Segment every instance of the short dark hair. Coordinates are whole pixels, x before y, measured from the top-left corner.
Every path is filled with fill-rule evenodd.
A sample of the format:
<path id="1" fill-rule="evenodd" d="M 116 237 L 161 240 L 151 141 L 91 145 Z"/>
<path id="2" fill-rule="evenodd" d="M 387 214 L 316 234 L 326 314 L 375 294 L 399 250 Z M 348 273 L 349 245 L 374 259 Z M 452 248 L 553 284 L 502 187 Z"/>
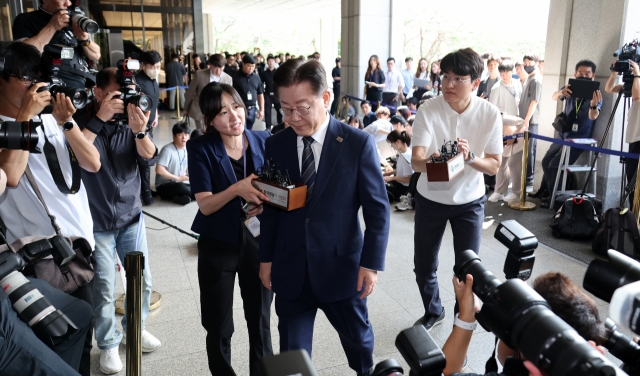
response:
<path id="1" fill-rule="evenodd" d="M 214 55 L 210 55 L 208 61 L 210 65 L 221 68 L 225 66 L 226 64 L 226 59 L 224 58 L 222 54 L 212 54 Z"/>
<path id="2" fill-rule="evenodd" d="M 319 96 L 326 90 L 327 86 L 326 73 L 322 64 L 317 60 L 313 59 L 306 61 L 302 61 L 298 59 L 290 59 L 283 63 L 275 72 L 273 76 L 273 83 L 277 95 L 279 88 L 289 87 L 295 84 L 299 84 L 305 82 L 309 83 L 314 93 Z"/>
<path id="3" fill-rule="evenodd" d="M 523 60 L 527 59 L 528 60 L 533 61 L 537 63 L 541 60 L 540 59 L 538 55 L 533 53 L 528 53 L 524 55 Z"/>
<path id="4" fill-rule="evenodd" d="M 190 133 L 190 128 L 187 122 L 185 121 L 183 122 L 179 122 L 175 123 L 172 129 L 172 133 L 174 136 L 179 134 L 182 133 Z"/>
<path id="5" fill-rule="evenodd" d="M 199 104 L 205 125 L 205 133 L 219 133 L 211 124 L 216 116 L 223 110 L 222 100 L 223 94 L 225 93 L 230 95 L 235 103 L 243 107 L 246 114 L 246 107 L 242 99 L 236 90 L 231 85 L 215 82 L 211 82 L 202 89 L 199 99 Z"/>
<path id="6" fill-rule="evenodd" d="M 362 101 L 360 105 L 361 107 L 366 104 L 367 105 L 371 106 L 371 104 L 367 101 Z"/>
<path id="7" fill-rule="evenodd" d="M 581 60 L 576 64 L 575 70 L 577 71 L 579 67 L 583 66 L 585 67 L 589 67 L 591 68 L 593 73 L 595 73 L 596 69 L 596 65 L 593 61 L 585 59 Z"/>
<path id="8" fill-rule="evenodd" d="M 271 54 L 269 54 L 267 58 L 267 62 L 269 60 L 275 60 L 275 57 Z"/>
<path id="9" fill-rule="evenodd" d="M 192 58 L 194 59 L 199 58 L 199 55 L 197 54 L 193 54 Z"/>
<path id="10" fill-rule="evenodd" d="M 335 60 L 336 63 L 341 62 L 341 58 L 339 57 L 338 56 Z"/>
<path id="11" fill-rule="evenodd" d="M 203 134 L 202 130 L 198 129 L 194 129 L 191 133 L 190 135 L 190 139 L 194 139 L 198 137 L 203 135 Z"/>
<path id="12" fill-rule="evenodd" d="M 172 53 L 170 56 L 170 57 L 172 60 L 175 59 L 179 59 L 179 55 L 175 53 Z"/>
<path id="13" fill-rule="evenodd" d="M 385 61 L 390 62 L 388 61 L 393 61 L 395 64 L 395 59 L 392 57 L 390 57 Z"/>
<path id="14" fill-rule="evenodd" d="M 441 72 L 446 73 L 452 73 L 461 76 L 470 76 L 472 81 L 478 79 L 481 75 L 484 69 L 484 63 L 482 59 L 475 51 L 470 48 L 464 48 L 448 54 L 441 60 L 440 64 Z"/>
<path id="15" fill-rule="evenodd" d="M 248 53 L 243 56 L 242 61 L 243 64 L 256 64 L 256 61 L 253 55 Z"/>
<path id="16" fill-rule="evenodd" d="M 397 111 L 398 115 L 399 114 L 406 120 L 412 115 L 411 112 L 408 107 L 404 106 L 402 108 L 398 108 Z M 407 104 L 408 103 L 411 101 L 407 100 Z M 412 101 L 411 103 L 413 103 Z"/>
<path id="17" fill-rule="evenodd" d="M 589 297 L 564 274 L 557 272 L 550 272 L 537 277 L 533 283 L 533 289 L 541 295 L 547 302 L 553 312 L 572 327 L 586 340 L 591 340 L 598 342 L 602 339 L 603 327 L 596 303 Z"/>
<path id="18" fill-rule="evenodd" d="M 347 121 L 348 126 L 349 125 L 353 122 L 357 122 L 358 124 L 358 129 L 363 129 L 364 127 L 362 120 L 355 116 L 350 116 Z"/>
<path id="19" fill-rule="evenodd" d="M 399 140 L 400 140 L 409 147 L 411 144 L 411 136 L 408 135 L 406 131 L 402 131 L 400 132 L 396 130 L 391 131 L 386 138 L 389 142 L 393 143 Z"/>
<path id="20" fill-rule="evenodd" d="M 494 61 L 498 63 L 499 65 L 500 63 L 500 59 L 496 57 L 495 57 L 492 55 L 487 61 L 487 66 L 490 62 Z"/>
<path id="21" fill-rule="evenodd" d="M 2 72 L 2 78 L 8 82 L 10 76 L 17 76 L 19 77 L 28 76 L 34 79 L 38 77 L 40 73 L 41 55 L 37 48 L 23 42 L 13 42 L 0 48 L 0 57 L 4 57 L 4 66 Z"/>
<path id="22" fill-rule="evenodd" d="M 406 102 L 407 102 L 407 104 L 411 103 L 412 104 L 417 105 L 419 101 L 417 98 L 413 97 L 409 98 L 408 98 Z"/>
<path id="23" fill-rule="evenodd" d="M 162 59 L 160 55 L 157 51 L 153 50 L 147 50 L 149 51 L 144 51 L 140 56 L 140 62 L 144 64 L 149 64 L 154 65 L 157 63 L 162 61 Z"/>
<path id="24" fill-rule="evenodd" d="M 493 58 L 493 54 L 488 52 L 482 55 L 482 59 L 489 59 Z"/>
<path id="25" fill-rule="evenodd" d="M 96 74 L 96 86 L 102 90 L 106 89 L 111 83 L 111 82 L 115 80 L 117 69 L 114 67 L 108 67 L 103 69 Z"/>
<path id="26" fill-rule="evenodd" d="M 406 121 L 403 116 L 402 116 L 398 114 L 394 114 L 389 120 L 389 121 L 391 124 L 395 124 L 399 123 L 403 125 L 404 126 L 406 125 Z"/>
<path id="27" fill-rule="evenodd" d="M 499 72 L 509 72 L 513 71 L 514 65 L 515 64 L 511 61 L 507 60 L 503 60 L 500 64 L 498 68 Z"/>
<path id="28" fill-rule="evenodd" d="M 405 61 L 405 63 L 409 61 L 413 61 L 414 60 L 410 57 L 406 57 L 404 61 Z"/>

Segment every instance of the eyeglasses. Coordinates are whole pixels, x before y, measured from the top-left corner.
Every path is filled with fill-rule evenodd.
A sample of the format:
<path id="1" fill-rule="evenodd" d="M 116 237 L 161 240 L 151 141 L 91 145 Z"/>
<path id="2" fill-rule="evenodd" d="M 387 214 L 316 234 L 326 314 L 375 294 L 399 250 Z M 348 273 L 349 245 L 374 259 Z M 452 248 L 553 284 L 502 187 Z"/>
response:
<path id="1" fill-rule="evenodd" d="M 36 80 L 29 76 L 24 76 L 10 75 L 10 77 L 12 77 L 16 78 L 24 84 L 26 85 L 30 85 Z"/>
<path id="2" fill-rule="evenodd" d="M 459 85 L 467 81 L 471 81 L 471 78 L 466 79 L 458 78 L 460 77 L 454 78 L 452 78 L 446 75 L 442 75 L 441 78 L 441 82 L 445 85 L 451 82 L 454 87 Z"/>
<path id="3" fill-rule="evenodd" d="M 291 109 L 282 107 L 280 108 L 279 112 L 286 117 L 294 116 L 293 115 L 294 110 L 299 116 L 305 116 L 309 115 L 309 111 L 311 107 L 312 106 L 307 106 L 309 107 L 296 107 L 295 109 Z M 312 103 L 316 101 L 319 97 L 320 96 L 316 97 Z"/>

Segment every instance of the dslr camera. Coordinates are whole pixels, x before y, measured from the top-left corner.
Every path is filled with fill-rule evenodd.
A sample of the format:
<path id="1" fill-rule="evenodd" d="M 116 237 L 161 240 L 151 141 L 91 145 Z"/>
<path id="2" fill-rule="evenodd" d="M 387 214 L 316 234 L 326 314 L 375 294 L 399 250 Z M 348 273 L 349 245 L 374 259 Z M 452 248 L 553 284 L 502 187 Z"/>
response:
<path id="1" fill-rule="evenodd" d="M 66 265 L 77 255 L 68 242 L 62 236 L 58 235 L 48 239 L 43 239 L 27 244 L 15 253 L 11 249 L 0 253 L 0 284 L 7 294 L 20 318 L 26 323 L 43 342 L 50 346 L 55 345 L 65 340 L 69 335 L 77 330 L 75 324 L 63 313 L 54 307 L 21 272 L 26 267 L 47 256 L 52 256 L 55 263 L 61 267 Z"/>
<path id="2" fill-rule="evenodd" d="M 67 87 L 63 80 L 58 77 L 59 72 L 64 71 L 70 71 L 71 68 L 66 67 L 64 62 L 73 59 L 74 53 L 74 49 L 60 45 L 45 45 L 41 60 L 41 75 L 33 84 L 43 82 L 48 84 L 38 89 L 38 92 L 49 91 L 53 97 L 62 92 L 66 97 L 70 98 L 73 105 L 76 109 L 82 109 L 87 105 L 88 96 L 85 90 L 71 87 Z M 53 111 L 53 105 L 48 105 L 40 114 L 51 114 Z"/>
<path id="3" fill-rule="evenodd" d="M 112 120 L 117 123 L 124 124 L 128 123 L 128 117 L 127 108 L 128 104 L 132 104 L 139 108 L 145 113 L 149 111 L 153 108 L 153 102 L 152 98 L 142 93 L 139 86 L 134 83 L 134 75 L 140 68 L 140 64 L 138 60 L 132 59 L 125 59 L 117 62 L 116 82 L 121 86 L 118 90 L 122 94 L 118 97 L 114 96 L 113 98 L 120 98 L 124 103 L 125 108 L 123 113 L 119 114 L 115 114 Z"/>
<path id="4" fill-rule="evenodd" d="M 90 34 L 95 34 L 99 29 L 99 25 L 93 20 L 87 17 L 86 16 L 79 6 L 80 0 L 74 0 L 72 6 L 67 9 L 69 17 L 71 22 L 77 24 L 80 29 Z"/>
<path id="5" fill-rule="evenodd" d="M 631 60 L 637 63 L 640 63 L 640 58 L 639 43 L 638 39 L 634 39 L 634 40 L 624 45 L 613 53 L 613 57 L 618 57 L 618 61 L 613 65 L 612 70 L 616 72 L 623 73 L 630 73 L 630 65 L 629 61 Z"/>
<path id="6" fill-rule="evenodd" d="M 0 148 L 4 149 L 29 151 L 31 153 L 41 153 L 41 150 L 37 146 L 39 138 L 36 128 L 42 125 L 40 119 L 21 122 L 13 121 L 4 121 L 0 118 Z"/>

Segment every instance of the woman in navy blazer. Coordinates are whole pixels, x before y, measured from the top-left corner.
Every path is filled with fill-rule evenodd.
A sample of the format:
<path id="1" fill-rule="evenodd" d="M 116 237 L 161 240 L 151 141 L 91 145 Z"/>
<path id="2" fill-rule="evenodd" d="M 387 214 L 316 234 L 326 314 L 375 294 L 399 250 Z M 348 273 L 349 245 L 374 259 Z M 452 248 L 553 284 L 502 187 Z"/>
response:
<path id="1" fill-rule="evenodd" d="M 233 321 L 233 295 L 235 276 L 237 272 L 250 341 L 250 376 L 259 375 L 261 358 L 272 354 L 270 327 L 270 308 L 273 298 L 272 292 L 263 286 L 259 277 L 258 247 L 259 243 L 258 234 L 249 229 L 254 225 L 259 229 L 258 215 L 262 213 L 262 202 L 269 199 L 250 184 L 256 177 L 252 172 L 263 165 L 266 139 L 270 133 L 245 130 L 246 109 L 241 98 L 233 87 L 227 84 L 209 83 L 201 92 L 199 102 L 206 130 L 204 135 L 187 143 L 191 189 L 199 208 L 191 229 L 200 235 L 198 242 L 198 270 L 202 323 L 207 332 L 206 345 L 210 370 L 215 375 L 236 376 L 230 364 L 231 338 L 234 330 Z M 247 214 L 241 208 L 248 202 L 253 204 Z"/>

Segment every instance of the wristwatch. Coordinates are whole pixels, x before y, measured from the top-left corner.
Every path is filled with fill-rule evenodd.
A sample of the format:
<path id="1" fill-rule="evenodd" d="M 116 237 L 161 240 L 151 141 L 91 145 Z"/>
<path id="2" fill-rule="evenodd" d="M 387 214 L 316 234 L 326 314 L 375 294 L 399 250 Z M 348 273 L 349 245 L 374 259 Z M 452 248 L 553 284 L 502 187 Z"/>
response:
<path id="1" fill-rule="evenodd" d="M 88 40 L 80 41 L 79 40 L 79 44 L 82 48 L 83 47 L 90 45 L 91 42 L 90 39 L 86 39 Z"/>
<path id="2" fill-rule="evenodd" d="M 459 319 L 458 314 L 456 314 L 455 317 L 454 322 L 454 326 L 457 326 L 465 330 L 472 331 L 476 330 L 477 325 L 477 321 L 470 323 L 463 321 Z"/>
<path id="3" fill-rule="evenodd" d="M 137 139 L 141 140 L 145 138 L 147 134 L 147 132 L 140 132 L 135 135 L 136 139 Z"/>
<path id="4" fill-rule="evenodd" d="M 592 110 L 596 110 L 599 108 L 596 106 L 591 106 L 590 109 Z"/>
<path id="5" fill-rule="evenodd" d="M 469 160 L 465 161 L 466 164 L 472 164 L 475 160 L 475 154 L 472 152 L 470 152 L 469 155 Z"/>
<path id="6" fill-rule="evenodd" d="M 73 122 L 69 122 L 67 121 L 62 124 L 62 129 L 65 131 L 69 131 L 73 128 L 75 124 Z"/>

